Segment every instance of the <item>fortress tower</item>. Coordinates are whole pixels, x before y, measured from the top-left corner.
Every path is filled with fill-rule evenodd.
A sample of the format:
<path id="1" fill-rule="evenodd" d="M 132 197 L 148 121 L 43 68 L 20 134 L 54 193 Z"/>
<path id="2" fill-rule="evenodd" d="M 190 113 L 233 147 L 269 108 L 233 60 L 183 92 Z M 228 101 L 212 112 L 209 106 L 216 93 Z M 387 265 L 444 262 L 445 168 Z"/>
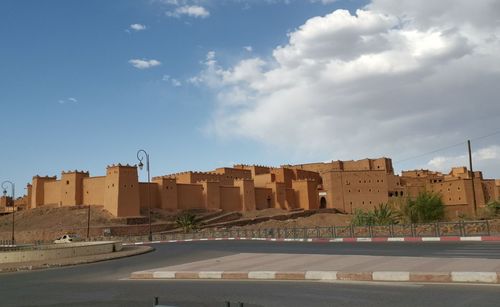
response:
<path id="1" fill-rule="evenodd" d="M 55 182 L 56 180 L 56 176 L 52 176 L 52 177 L 47 176 L 43 177 L 37 175 L 33 177 L 31 192 L 31 197 L 30 202 L 31 208 L 36 208 L 45 204 L 44 201 L 45 195 L 44 190 L 44 186 L 46 182 Z"/>
<path id="2" fill-rule="evenodd" d="M 117 217 L 130 216 L 140 216 L 140 197 L 139 190 L 138 175 L 136 166 L 123 165 L 119 164 L 117 165 L 112 165 L 107 167 L 104 191 L 104 208 Z"/>
<path id="3" fill-rule="evenodd" d="M 83 179 L 89 177 L 89 172 L 79 171 L 75 170 L 75 171 L 62 172 L 60 185 L 61 187 L 61 206 L 66 206 L 83 205 Z"/>

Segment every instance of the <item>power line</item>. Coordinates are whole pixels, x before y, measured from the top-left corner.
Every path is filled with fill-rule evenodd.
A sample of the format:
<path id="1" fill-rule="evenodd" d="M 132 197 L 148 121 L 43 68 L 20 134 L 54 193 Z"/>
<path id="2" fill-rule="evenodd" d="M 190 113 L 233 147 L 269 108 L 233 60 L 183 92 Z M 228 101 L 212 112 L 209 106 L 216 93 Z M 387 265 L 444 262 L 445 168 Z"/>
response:
<path id="1" fill-rule="evenodd" d="M 438 152 L 445 150 L 463 145 L 465 145 L 467 142 L 464 141 L 459 143 L 440 148 L 427 152 L 414 156 L 399 160 L 395 161 L 394 162 L 394 163 L 398 163 L 419 158 Z M 495 135 L 500 134 L 500 130 L 489 134 L 472 138 L 469 139 L 471 140 L 478 140 L 490 137 Z"/>

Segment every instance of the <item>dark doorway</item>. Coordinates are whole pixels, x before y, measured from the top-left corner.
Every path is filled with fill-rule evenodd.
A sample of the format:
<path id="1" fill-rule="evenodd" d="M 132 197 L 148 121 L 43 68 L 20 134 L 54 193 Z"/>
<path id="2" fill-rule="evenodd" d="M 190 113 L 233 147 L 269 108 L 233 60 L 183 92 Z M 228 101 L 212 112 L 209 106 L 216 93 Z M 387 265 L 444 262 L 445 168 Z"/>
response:
<path id="1" fill-rule="evenodd" d="M 325 197 L 321 197 L 320 202 L 320 209 L 325 209 L 327 206 L 327 202 Z"/>

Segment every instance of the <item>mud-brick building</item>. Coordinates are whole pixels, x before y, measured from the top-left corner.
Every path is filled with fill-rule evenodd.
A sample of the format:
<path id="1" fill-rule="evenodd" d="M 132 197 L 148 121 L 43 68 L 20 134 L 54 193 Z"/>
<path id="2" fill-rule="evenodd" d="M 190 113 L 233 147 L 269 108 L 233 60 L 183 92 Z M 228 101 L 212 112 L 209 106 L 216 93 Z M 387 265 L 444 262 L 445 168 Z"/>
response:
<path id="1" fill-rule="evenodd" d="M 379 159 L 367 159 L 356 161 L 334 161 L 323 163 L 314 163 L 295 165 L 288 165 L 284 167 L 300 170 L 305 170 L 318 173 L 322 179 L 322 184 L 318 190 L 318 194 L 320 201 L 320 207 L 325 208 L 336 208 L 344 212 L 350 213 L 358 209 L 367 210 L 381 203 L 386 203 L 392 198 L 403 196 L 405 195 L 404 189 L 401 185 L 399 176 L 395 175 L 393 169 L 391 160 L 387 158 L 381 158 Z"/>
<path id="2" fill-rule="evenodd" d="M 107 167 L 105 176 L 91 177 L 87 171 L 76 171 L 62 172 L 60 178 L 35 176 L 27 188 L 28 194 L 16 200 L 15 205 L 33 208 L 44 206 L 100 205 L 115 216 L 128 217 L 140 215 L 140 209 L 150 207 L 174 211 L 178 210 L 195 209 L 234 211 L 247 211 L 277 208 L 288 210 L 299 209 L 335 208 L 346 213 L 353 213 L 356 209 L 369 210 L 382 203 L 400 201 L 405 197 L 416 197 L 422 190 L 440 193 L 445 205 L 447 216 L 454 217 L 463 214 L 472 215 L 474 209 L 473 200 L 475 195 L 477 208 L 481 209 L 490 201 L 500 199 L 500 180 L 484 179 L 481 172 L 472 173 L 464 167 L 453 168 L 449 174 L 444 174 L 427 170 L 417 170 L 403 171 L 401 175 L 395 175 L 390 158 L 379 158 L 354 161 L 336 161 L 272 167 L 255 165 L 237 165 L 219 168 L 206 172 L 185 172 L 154 177 L 151 183 L 139 182 L 137 167 L 128 165 L 112 165 Z M 0 207 L 6 207 L 7 198 L 0 200 Z"/>
<path id="3" fill-rule="evenodd" d="M 427 191 L 440 193 L 445 206 L 445 210 L 448 217 L 456 217 L 462 214 L 472 215 L 474 211 L 473 200 L 472 178 L 474 178 L 474 191 L 476 198 L 476 206 L 481 210 L 488 202 L 500 199 L 500 180 L 484 179 L 481 172 L 470 173 L 465 166 L 453 168 L 449 174 L 444 174 L 427 170 L 417 170 L 403 171 L 401 176 L 395 175 L 391 159 L 386 158 L 352 161 L 335 161 L 324 163 L 315 163 L 284 166 L 288 168 L 306 170 L 318 173 L 322 179 L 322 184 L 317 191 L 320 202 L 320 207 L 331 208 L 336 208 L 348 213 L 353 213 L 356 209 L 369 210 L 378 204 L 396 201 L 403 197 L 416 197 L 420 192 Z"/>
<path id="4" fill-rule="evenodd" d="M 419 170 L 403 171 L 401 177 L 401 182 L 410 197 L 415 197 L 420 191 L 432 191 L 440 194 L 444 203 L 447 216 L 453 217 L 457 217 L 463 214 L 470 215 L 474 212 L 474 193 L 475 195 L 476 207 L 480 209 L 484 207 L 488 202 L 500 199 L 500 180 L 488 179 L 483 178 L 482 172 L 476 170 L 473 175 L 466 167 L 456 167 L 451 170 L 449 174 L 444 174 L 427 170 Z"/>
<path id="5" fill-rule="evenodd" d="M 119 165 L 107 166 L 106 176 L 90 177 L 89 172 L 75 171 L 62 172 L 61 178 L 35 176 L 28 188 L 27 198 L 32 209 L 42 206 L 77 206 L 100 205 L 117 217 L 140 216 L 140 209 L 149 207 L 170 210 L 205 209 L 221 209 L 225 211 L 248 211 L 269 208 L 295 209 L 293 208 L 313 209 L 318 208 L 318 199 L 317 188 L 321 180 L 318 174 L 281 168 L 266 168 L 266 173 L 260 171 L 254 177 L 252 170 L 260 167 L 240 165 L 232 168 L 219 168 L 210 172 L 186 172 L 154 177 L 151 183 L 138 182 L 137 166 Z"/>

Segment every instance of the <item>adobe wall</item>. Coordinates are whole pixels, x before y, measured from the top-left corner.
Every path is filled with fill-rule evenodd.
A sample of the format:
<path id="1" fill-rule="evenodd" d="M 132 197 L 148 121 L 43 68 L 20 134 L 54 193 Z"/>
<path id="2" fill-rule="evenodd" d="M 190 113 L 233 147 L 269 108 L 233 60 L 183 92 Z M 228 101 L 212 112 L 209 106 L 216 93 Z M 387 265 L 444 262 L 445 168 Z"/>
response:
<path id="1" fill-rule="evenodd" d="M 271 167 L 262 166 L 254 165 L 244 165 L 240 164 L 238 165 L 234 165 L 234 168 L 241 169 L 245 169 L 250 171 L 251 173 L 251 178 L 253 178 L 257 175 L 270 173 Z"/>
<path id="2" fill-rule="evenodd" d="M 60 183 L 61 190 L 60 193 L 60 202 L 61 206 L 69 206 L 82 205 L 83 201 L 83 179 L 89 176 L 88 172 L 82 172 L 75 171 L 71 172 L 62 172 Z"/>
<path id="3" fill-rule="evenodd" d="M 138 180 L 137 168 L 133 166 L 114 165 L 108 167 L 105 182 L 104 208 L 117 217 L 134 216 L 140 216 L 140 196 Z"/>
<path id="4" fill-rule="evenodd" d="M 293 181 L 292 186 L 295 191 L 295 199 L 297 202 L 297 207 L 307 210 L 319 209 L 319 202 L 318 198 L 316 182 L 308 180 L 300 180 L 298 181 Z"/>
<path id="5" fill-rule="evenodd" d="M 254 181 L 250 179 L 242 179 L 238 180 L 235 180 L 235 186 L 239 188 L 240 197 L 240 201 L 242 205 L 242 209 L 245 211 L 251 211 L 256 210 L 256 201 Z"/>
<path id="6" fill-rule="evenodd" d="M 242 211 L 242 205 L 240 201 L 240 190 L 238 187 L 226 186 L 220 186 L 220 208 L 225 211 Z"/>
<path id="7" fill-rule="evenodd" d="M 161 208 L 161 202 L 159 194 L 158 186 L 157 184 L 152 182 L 148 184 L 147 182 L 143 182 L 139 183 L 139 191 L 140 207 L 143 208 L 148 208 L 149 204 L 152 208 Z M 148 197 L 150 194 L 150 205 L 149 202 Z M 149 187 L 149 193 L 148 190 L 148 185 Z"/>
<path id="8" fill-rule="evenodd" d="M 43 184 L 43 192 L 44 196 L 42 205 L 47 205 L 60 206 L 61 204 L 61 183 L 58 179 L 57 181 L 48 181 Z"/>
<path id="9" fill-rule="evenodd" d="M 286 184 L 282 182 L 271 182 L 266 185 L 266 187 L 271 189 L 272 191 L 272 200 L 269 208 L 288 209 L 286 205 Z"/>
<path id="10" fill-rule="evenodd" d="M 160 205 L 160 208 L 165 210 L 174 211 L 178 209 L 178 190 L 176 180 L 175 178 L 161 177 L 152 178 L 154 183 L 156 183 Z"/>
<path id="11" fill-rule="evenodd" d="M 295 191 L 291 188 L 286 188 L 285 191 L 285 201 L 286 207 L 290 209 L 294 209 L 298 208 L 297 202 L 295 198 Z"/>
<path id="12" fill-rule="evenodd" d="M 255 187 L 255 194 L 256 208 L 257 210 L 261 210 L 271 208 L 271 206 L 273 195 L 272 189 L 269 188 Z"/>
<path id="13" fill-rule="evenodd" d="M 281 167 L 283 168 L 279 168 L 273 169 L 272 168 L 271 173 L 275 175 L 275 181 L 284 183 L 286 187 L 291 188 L 292 186 L 292 180 L 296 179 L 295 174 L 292 169 L 288 168 L 285 168 Z"/>
<path id="14" fill-rule="evenodd" d="M 201 184 L 177 184 L 177 191 L 178 209 L 199 209 L 204 208 L 203 203 L 203 193 Z"/>
<path id="15" fill-rule="evenodd" d="M 254 178 L 254 183 L 255 187 L 261 187 L 259 188 L 267 187 L 267 185 L 275 181 L 276 181 L 275 176 L 276 175 L 272 174 L 268 173 L 270 174 L 264 174 L 256 175 Z"/>
<path id="16" fill-rule="evenodd" d="M 218 182 L 212 182 L 204 181 L 206 182 L 202 182 L 203 198 L 203 204 L 205 208 L 210 209 L 217 209 L 221 208 L 221 198 L 220 183 Z"/>
<path id="17" fill-rule="evenodd" d="M 104 175 L 100 177 L 92 177 L 84 178 L 82 183 L 83 187 L 83 205 L 104 205 L 105 178 Z"/>
<path id="18" fill-rule="evenodd" d="M 252 174 L 250 170 L 239 168 L 229 168 L 225 167 L 223 168 L 217 168 L 214 172 L 217 174 L 219 174 L 227 176 L 233 179 L 250 179 L 252 178 Z"/>

